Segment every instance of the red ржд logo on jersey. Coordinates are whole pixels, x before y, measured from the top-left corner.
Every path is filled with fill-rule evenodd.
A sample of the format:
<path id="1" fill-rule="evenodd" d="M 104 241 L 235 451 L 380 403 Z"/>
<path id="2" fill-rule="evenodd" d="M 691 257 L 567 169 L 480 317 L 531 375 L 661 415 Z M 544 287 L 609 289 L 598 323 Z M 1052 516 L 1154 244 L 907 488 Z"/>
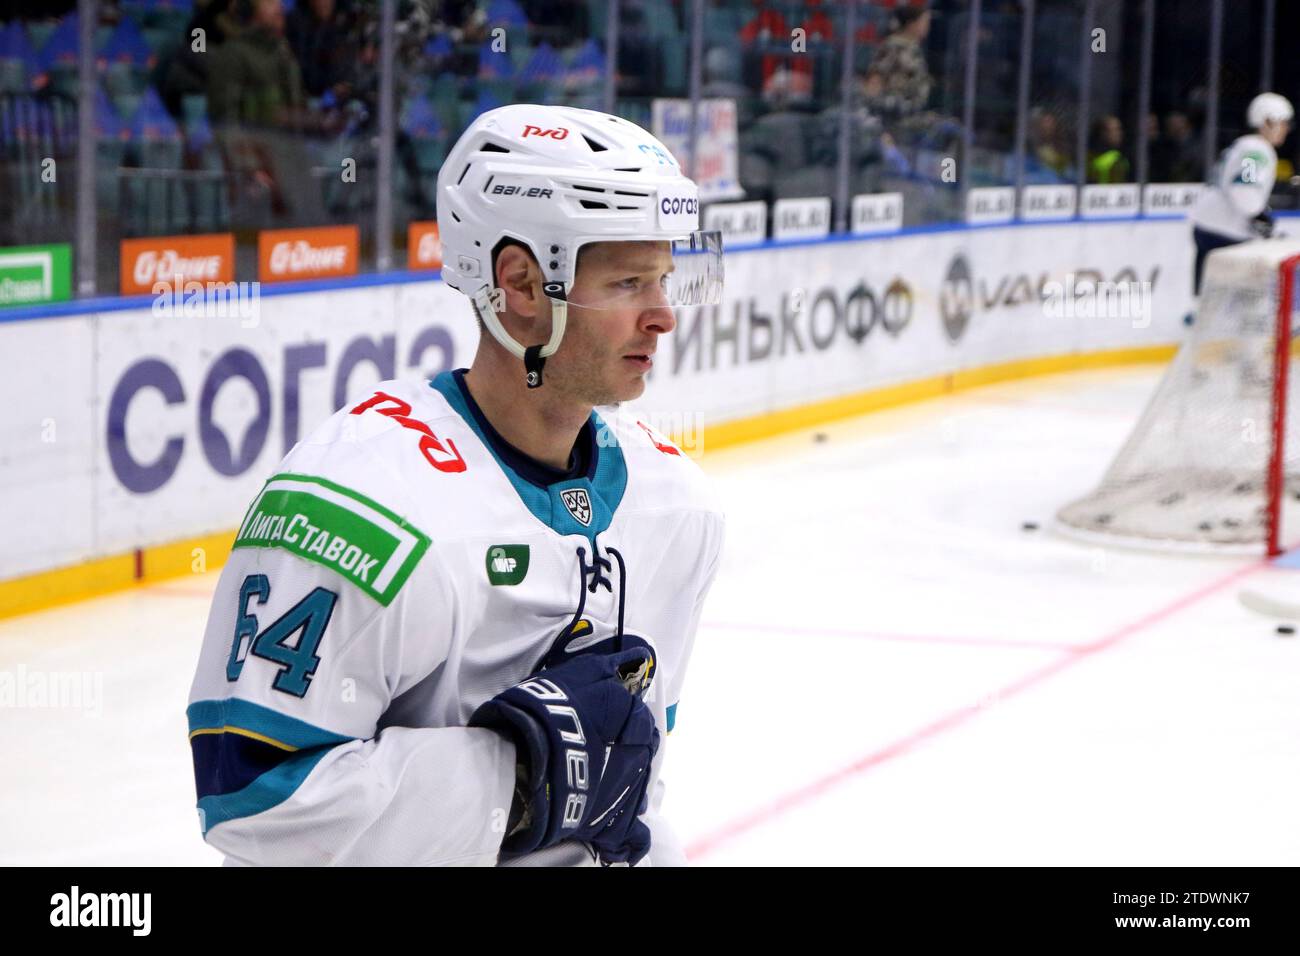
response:
<path id="1" fill-rule="evenodd" d="M 409 403 L 378 390 L 373 396 L 351 409 L 350 414 L 359 415 L 368 410 L 373 410 L 394 420 L 403 426 L 420 434 L 419 448 L 429 463 L 439 471 L 451 473 L 464 472 L 468 467 L 458 450 L 450 439 L 440 440 L 426 424 L 410 417 L 412 409 Z M 387 407 L 377 407 L 382 403 L 389 403 Z"/>
<path id="2" fill-rule="evenodd" d="M 668 439 L 660 440 L 663 436 L 658 434 L 642 421 L 637 420 L 636 424 L 642 428 L 650 438 L 654 445 L 660 452 L 671 455 L 680 455 L 680 450 L 671 444 L 666 443 Z"/>

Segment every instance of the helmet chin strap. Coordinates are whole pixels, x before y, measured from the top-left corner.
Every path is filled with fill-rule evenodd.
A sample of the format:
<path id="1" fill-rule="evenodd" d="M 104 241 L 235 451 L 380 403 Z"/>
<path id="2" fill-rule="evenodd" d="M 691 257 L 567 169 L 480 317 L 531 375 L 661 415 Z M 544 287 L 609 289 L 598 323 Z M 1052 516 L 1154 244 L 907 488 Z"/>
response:
<path id="1" fill-rule="evenodd" d="M 527 348 L 523 357 L 526 371 L 526 384 L 530 389 L 539 387 L 543 384 L 542 373 L 545 362 L 545 358 L 541 356 L 542 345 L 534 345 Z"/>
<path id="2" fill-rule="evenodd" d="M 556 352 L 563 337 L 567 320 L 567 297 L 563 282 L 548 282 L 543 284 L 543 290 L 551 304 L 551 334 L 548 342 L 543 345 L 523 346 L 506 331 L 492 305 L 487 286 L 481 287 L 471 298 L 477 313 L 488 330 L 499 343 L 524 363 L 528 389 L 537 388 L 543 384 L 543 369 L 546 359 Z"/>

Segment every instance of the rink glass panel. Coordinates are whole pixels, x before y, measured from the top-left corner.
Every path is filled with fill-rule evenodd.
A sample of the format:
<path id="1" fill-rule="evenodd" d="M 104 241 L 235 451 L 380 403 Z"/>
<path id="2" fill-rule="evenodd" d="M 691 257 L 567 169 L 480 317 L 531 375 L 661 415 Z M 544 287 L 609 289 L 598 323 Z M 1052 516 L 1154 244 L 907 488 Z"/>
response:
<path id="1" fill-rule="evenodd" d="M 405 268 L 409 225 L 434 218 L 436 172 L 449 146 L 475 115 L 499 103 L 536 101 L 606 109 L 651 126 L 655 99 L 689 99 L 693 67 L 699 70 L 699 96 L 733 100 L 738 120 L 738 177 L 746 200 L 839 195 L 844 176 L 848 193 L 902 192 L 906 226 L 962 222 L 966 187 L 1011 185 L 1020 167 L 1016 130 L 1026 130 L 1025 183 L 1074 182 L 1096 146 L 1092 119 L 1115 116 L 1120 152 L 1131 180 L 1141 168 L 1138 130 L 1150 130 L 1149 176 L 1152 181 L 1199 181 L 1208 143 L 1216 151 L 1242 132 L 1242 111 L 1264 80 L 1262 0 L 1230 5 L 1223 20 L 1217 128 L 1208 129 L 1210 4 L 1154 0 L 1150 109 L 1140 117 L 1144 1 L 1035 0 L 1032 29 L 1027 31 L 1028 4 L 981 3 L 971 63 L 972 0 L 932 0 L 930 30 L 916 48 L 929 89 L 900 106 L 878 87 L 880 59 L 897 11 L 918 5 L 877 0 L 585 0 L 565 4 L 496 0 L 457 24 L 440 7 L 394 2 L 392 163 L 382 164 L 378 100 L 383 4 L 303 0 L 267 17 L 261 53 L 247 48 L 252 29 L 202 6 L 129 0 L 102 6 L 92 50 L 81 50 L 70 0 L 32 16 L 0 20 L 0 243 L 18 246 L 64 240 L 96 249 L 94 287 L 99 294 L 119 291 L 119 243 L 128 238 L 224 233 L 236 236 L 236 279 L 258 278 L 257 231 L 342 224 L 359 229 L 359 271 Z M 76 230 L 78 60 L 92 67 L 94 228 Z M 391 259 L 377 263 L 380 196 L 391 201 Z M 1030 64 L 1028 105 L 1022 117 L 1017 93 L 1023 61 Z M 1275 209 L 1294 206 L 1285 180 L 1274 197 Z M 1105 50 L 1083 56 L 1098 28 L 1105 31 Z M 847 105 L 849 141 L 841 153 L 841 122 Z M 956 181 L 944 176 L 945 160 L 958 164 Z M 1274 56 L 1279 82 L 1288 61 Z M 41 178 L 50 160 L 58 178 Z"/>
<path id="2" fill-rule="evenodd" d="M 435 21 L 419 26 L 399 26 L 395 72 L 396 125 L 391 190 L 393 209 L 393 268 L 406 268 L 411 261 L 407 242 L 414 234 L 417 244 L 423 225 L 436 219 L 436 180 L 447 153 L 462 133 L 483 112 L 513 103 L 533 103 L 603 110 L 610 76 L 606 45 L 609 5 L 605 0 L 584 0 L 550 7 L 552 18 L 544 22 L 529 19 L 524 5 L 492 4 L 480 18 L 470 9 L 465 22 Z"/>

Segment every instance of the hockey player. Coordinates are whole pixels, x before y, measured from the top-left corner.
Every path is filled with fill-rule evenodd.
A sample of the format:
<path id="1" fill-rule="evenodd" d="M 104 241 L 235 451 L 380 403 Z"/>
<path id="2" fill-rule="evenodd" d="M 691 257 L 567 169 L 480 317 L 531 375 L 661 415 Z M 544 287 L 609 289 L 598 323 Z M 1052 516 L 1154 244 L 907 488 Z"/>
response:
<path id="1" fill-rule="evenodd" d="M 424 383 L 387 382 L 340 410 L 292 450 L 249 507 L 216 591 L 187 712 L 203 834 L 233 864 L 682 864 L 685 854 L 659 812 L 664 788 L 659 772 L 706 593 L 718 569 L 724 522 L 697 466 L 664 437 L 617 406 L 640 395 L 660 336 L 674 328 L 673 305 L 717 302 L 722 284 L 718 235 L 698 233 L 697 190 L 662 144 L 635 124 L 607 114 L 562 107 L 514 105 L 484 113 L 460 137 L 437 178 L 445 283 L 470 297 L 482 331 L 472 365 Z"/>
<path id="2" fill-rule="evenodd" d="M 1199 296 L 1206 256 L 1214 249 L 1256 238 L 1269 238 L 1273 232 L 1273 219 L 1268 203 L 1275 181 L 1277 164 L 1275 149 L 1286 139 L 1294 113 L 1291 103 L 1279 94 L 1267 92 L 1254 97 L 1247 110 L 1247 124 L 1257 132 L 1237 138 L 1221 155 L 1204 190 L 1190 213 L 1196 250 L 1193 291 Z"/>

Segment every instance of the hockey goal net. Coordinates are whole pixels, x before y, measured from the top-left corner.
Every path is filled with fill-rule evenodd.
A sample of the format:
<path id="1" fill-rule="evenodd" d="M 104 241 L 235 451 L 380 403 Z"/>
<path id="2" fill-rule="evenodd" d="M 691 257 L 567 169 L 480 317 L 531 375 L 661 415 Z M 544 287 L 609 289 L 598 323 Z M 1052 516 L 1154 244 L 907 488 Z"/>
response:
<path id="1" fill-rule="evenodd" d="M 1300 411 L 1288 407 L 1297 387 L 1292 345 L 1296 271 L 1300 261 L 1300 239 L 1279 239 L 1244 243 L 1214 251 L 1208 256 L 1201 295 L 1189 333 L 1135 427 L 1095 491 L 1059 510 L 1057 519 L 1069 529 L 1140 543 L 1209 548 L 1259 549 L 1278 554 L 1282 502 L 1300 492 Z"/>

